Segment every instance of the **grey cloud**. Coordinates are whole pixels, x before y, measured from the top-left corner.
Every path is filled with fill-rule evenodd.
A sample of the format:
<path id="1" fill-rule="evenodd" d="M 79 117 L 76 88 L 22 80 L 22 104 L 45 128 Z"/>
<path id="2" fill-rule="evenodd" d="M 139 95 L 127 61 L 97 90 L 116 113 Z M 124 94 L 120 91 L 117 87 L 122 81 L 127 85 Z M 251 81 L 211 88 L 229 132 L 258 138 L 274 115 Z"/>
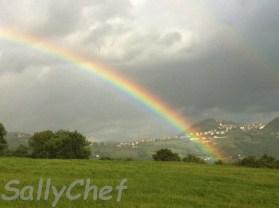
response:
<path id="1" fill-rule="evenodd" d="M 32 1 L 34 0 L 20 1 L 15 1 L 7 3 L 8 2 L 2 0 L 0 3 L 1 10 L 0 19 L 0 25 L 7 27 L 11 27 L 20 30 L 26 31 L 44 36 L 56 36 L 61 38 L 65 35 L 67 35 L 80 29 L 85 29 L 98 22 L 103 22 L 115 17 L 124 17 L 129 15 L 130 7 L 130 2 L 127 0 L 114 1 L 110 0 L 98 1 L 91 1 L 87 0 L 75 1 L 72 0 L 68 1 L 63 0 L 59 1 L 45 0 Z"/>
<path id="2" fill-rule="evenodd" d="M 80 2 L 74 1 L 65 1 L 61 0 L 63 1 L 54 1 L 50 2 L 48 9 L 47 16 L 44 22 L 39 22 L 33 30 L 37 33 L 41 35 L 59 36 L 63 35 L 68 34 L 76 30 L 80 22 L 81 18 L 82 8 L 83 8 Z"/>
<path id="3" fill-rule="evenodd" d="M 38 29 L 42 35 L 46 35 L 46 33 L 50 33 L 52 35 L 66 35 L 77 30 L 89 28 L 96 24 L 101 23 L 105 23 L 109 20 L 113 18 L 120 17 L 125 17 L 129 16 L 130 2 L 127 0 L 114 1 L 110 0 L 98 1 L 92 1 L 84 0 L 82 1 L 51 1 L 49 8 L 48 16 L 45 23 L 38 25 Z"/>
<path id="4" fill-rule="evenodd" d="M 233 53 L 226 50 L 221 51 L 220 49 L 208 56 L 200 57 L 198 63 L 196 60 L 183 62 L 169 63 L 148 66 L 148 77 L 145 73 L 138 70 L 132 75 L 139 82 L 146 86 L 165 100 L 170 101 L 177 108 L 190 108 L 196 112 L 217 107 L 225 112 L 240 114 L 254 107 L 256 113 L 256 108 L 262 112 L 270 112 L 277 111 L 278 107 L 278 84 L 272 81 L 273 77 L 278 76 L 278 72 L 268 73 L 259 66 L 252 64 Z"/>
<path id="5" fill-rule="evenodd" d="M 165 35 L 164 36 L 161 41 L 162 43 L 167 45 L 168 46 L 174 45 L 173 44 L 181 41 L 182 37 L 180 33 L 178 32 L 171 32 Z"/>
<path id="6" fill-rule="evenodd" d="M 104 0 L 102 1 L 97 1 L 91 2 L 93 1 L 87 1 L 87 15 L 93 17 L 93 21 L 97 19 L 98 20 L 104 22 L 110 19 L 117 17 L 124 18 L 128 17 L 132 17 L 131 14 L 131 5 L 129 0 L 120 0 L 116 2 L 117 1 L 111 0 Z"/>
<path id="7" fill-rule="evenodd" d="M 20 73 L 30 67 L 41 66 L 42 68 L 47 65 L 48 67 L 58 65 L 65 64 L 63 61 L 56 57 L 52 56 L 28 46 L 23 46 L 19 44 L 12 42 L 0 40 L 0 49 L 1 53 L 0 58 L 0 76 L 4 73 Z"/>

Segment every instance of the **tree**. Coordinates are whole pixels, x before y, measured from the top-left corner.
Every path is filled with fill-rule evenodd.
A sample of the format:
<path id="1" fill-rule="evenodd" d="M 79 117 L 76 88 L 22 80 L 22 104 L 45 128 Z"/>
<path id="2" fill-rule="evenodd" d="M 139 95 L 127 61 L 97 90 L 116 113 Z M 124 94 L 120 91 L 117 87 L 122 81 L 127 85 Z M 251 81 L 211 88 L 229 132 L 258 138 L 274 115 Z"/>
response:
<path id="1" fill-rule="evenodd" d="M 72 159 L 84 159 L 89 158 L 91 153 L 89 149 L 89 143 L 83 135 L 76 131 L 73 132 L 69 131 L 61 130 L 56 132 L 49 131 L 45 131 L 37 133 L 32 136 L 29 141 L 30 149 L 31 147 L 32 157 L 39 158 L 51 158 Z"/>
<path id="2" fill-rule="evenodd" d="M 279 168 L 279 161 L 278 161 L 273 157 L 266 154 L 263 155 L 263 156 L 258 159 L 256 157 L 250 156 L 244 158 L 238 162 L 238 165 L 250 167 L 257 168 Z"/>
<path id="3" fill-rule="evenodd" d="M 28 147 L 24 145 L 21 145 L 17 147 L 17 149 L 12 152 L 12 156 L 19 157 L 28 157 L 29 155 L 29 151 Z"/>
<path id="4" fill-rule="evenodd" d="M 7 132 L 3 124 L 0 123 L 0 153 L 1 155 L 5 153 L 4 152 L 7 148 L 7 143 L 5 139 L 5 137 L 7 133 Z"/>
<path id="5" fill-rule="evenodd" d="M 216 165 L 223 165 L 225 163 L 221 160 L 218 160 L 213 163 Z"/>
<path id="6" fill-rule="evenodd" d="M 76 131 L 73 132 L 61 130 L 56 133 L 54 140 L 54 148 L 56 155 L 57 158 L 66 158 L 70 159 L 71 158 L 82 159 L 89 158 L 89 157 L 91 153 L 88 146 L 90 144 L 83 135 Z"/>
<path id="7" fill-rule="evenodd" d="M 278 168 L 278 164 L 275 158 L 266 154 L 264 154 L 258 161 L 258 163 L 260 167 L 273 168 Z"/>
<path id="8" fill-rule="evenodd" d="M 53 131 L 47 130 L 48 131 L 44 131 L 36 133 L 31 137 L 29 141 L 29 145 L 31 149 L 31 156 L 37 158 L 47 158 L 51 157 L 51 140 L 55 135 Z"/>
<path id="9" fill-rule="evenodd" d="M 205 161 L 202 159 L 196 156 L 190 154 L 188 155 L 184 158 L 183 157 L 183 162 L 195 163 L 204 164 L 205 164 Z"/>
<path id="10" fill-rule="evenodd" d="M 167 149 L 162 149 L 158 151 L 157 150 L 156 154 L 155 154 L 152 156 L 155 161 L 179 161 L 181 160 L 178 154 L 177 153 L 173 153 L 171 150 Z"/>
<path id="11" fill-rule="evenodd" d="M 247 156 L 249 157 L 246 157 L 241 160 L 240 160 L 238 164 L 241 166 L 253 167 L 256 168 L 260 167 L 260 166 L 256 157 L 252 156 Z"/>

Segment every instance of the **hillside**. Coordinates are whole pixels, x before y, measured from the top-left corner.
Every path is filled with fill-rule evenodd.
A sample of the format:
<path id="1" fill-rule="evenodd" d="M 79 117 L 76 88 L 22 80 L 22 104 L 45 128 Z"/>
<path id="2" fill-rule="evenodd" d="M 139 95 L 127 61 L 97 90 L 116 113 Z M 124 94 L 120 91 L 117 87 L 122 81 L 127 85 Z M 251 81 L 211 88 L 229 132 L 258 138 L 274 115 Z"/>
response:
<path id="1" fill-rule="evenodd" d="M 207 156 L 202 152 L 201 152 L 198 146 L 194 143 L 188 140 L 184 139 L 185 140 L 179 139 L 171 139 L 167 140 L 159 140 L 146 142 L 139 144 L 135 146 L 127 145 L 120 145 L 124 143 L 95 143 L 92 147 L 92 154 L 94 158 L 97 155 L 104 157 L 109 157 L 115 159 L 125 159 L 130 158 L 138 160 L 151 160 L 153 155 L 157 150 L 167 148 L 179 153 L 180 156 L 185 156 L 188 154 L 193 154 L 201 156 Z"/>
<path id="2" fill-rule="evenodd" d="M 114 207 L 129 208 L 133 207 L 150 208 L 168 208 L 172 207 L 177 208 L 183 208 L 187 207 L 198 208 L 213 208 L 220 207 L 243 208 L 277 208 L 279 205 L 279 177 L 278 170 L 241 168 L 230 166 L 200 165 L 181 163 L 164 163 L 148 161 L 105 161 L 73 160 L 64 161 L 59 160 L 8 159 L 0 158 L 0 189 L 1 193 L 6 193 L 3 188 L 7 181 L 17 179 L 26 185 L 32 184 L 36 187 L 40 178 L 50 178 L 56 187 L 68 186 L 74 181 L 78 179 L 84 179 L 91 178 L 92 184 L 102 187 L 106 185 L 110 185 L 114 187 L 124 178 L 128 179 L 128 189 L 123 191 L 123 196 L 121 202 L 116 202 L 116 195 L 114 191 L 112 199 L 107 201 L 95 201 L 91 198 L 85 201 L 81 199 L 72 201 L 67 200 L 64 196 L 58 203 L 58 208 L 64 208 L 73 207 L 77 208 L 92 207 L 105 207 L 110 208 Z M 50 192 L 51 200 L 45 201 L 24 201 L 20 200 L 8 202 L 0 199 L 0 208 L 31 207 L 50 208 L 53 200 L 52 192 Z M 75 193 L 83 193 L 84 188 L 82 186 L 75 190 Z M 22 183 L 16 187 L 23 188 Z"/>
<path id="3" fill-rule="evenodd" d="M 199 156 L 203 158 L 207 158 L 207 154 L 206 156 L 195 143 L 187 139 L 170 139 L 168 140 L 161 140 L 139 144 L 135 146 L 128 145 L 126 146 L 120 146 L 116 143 L 94 144 L 92 148 L 92 154 L 94 158 L 97 155 L 104 157 L 108 157 L 116 159 L 122 159 L 131 158 L 137 160 L 145 160 L 152 159 L 152 155 L 158 150 L 163 148 L 167 148 L 177 153 L 182 157 L 186 156 L 188 154 L 193 154 Z M 215 144 L 216 148 L 223 150 L 230 157 L 235 160 L 240 157 L 251 156 L 255 156 L 259 157 L 265 154 L 270 155 L 279 159 L 279 136 L 277 135 L 264 133 L 261 131 L 250 132 L 248 133 L 244 131 L 240 130 L 234 130 L 222 138 L 211 138 L 210 141 Z"/>
<path id="4" fill-rule="evenodd" d="M 222 126 L 226 125 L 227 126 L 233 126 L 238 125 L 235 123 L 230 121 L 220 120 L 212 119 L 206 119 L 196 123 L 190 128 L 193 129 L 196 131 L 208 131 L 216 129 L 218 129 Z"/>
<path id="5" fill-rule="evenodd" d="M 239 123 L 228 121 L 220 121 L 213 119 L 206 119 L 192 126 L 197 132 L 185 138 L 182 134 L 172 138 L 164 139 L 139 140 L 127 142 L 95 144 L 92 148 L 93 152 L 93 157 L 97 155 L 103 157 L 110 157 L 115 159 L 122 158 L 120 159 L 130 158 L 142 160 L 151 159 L 153 154 L 158 150 L 163 148 L 167 148 L 177 153 L 182 157 L 186 156 L 188 154 L 195 154 L 205 159 L 209 159 L 193 140 L 197 140 L 197 138 L 201 138 L 205 141 L 214 145 L 217 149 L 221 149 L 226 155 L 234 160 L 247 156 L 254 156 L 258 157 L 267 154 L 279 159 L 279 134 L 274 131 L 278 122 L 276 118 L 264 128 L 265 124 L 257 122 L 251 123 Z"/>
<path id="6" fill-rule="evenodd" d="M 221 149 L 229 155 L 236 159 L 240 156 L 241 157 L 250 156 L 254 156 L 258 157 L 264 155 L 262 154 L 267 154 L 277 158 L 279 158 L 279 151 L 278 153 L 279 145 L 279 136 L 270 132 L 263 131 L 259 130 L 247 131 L 237 130 L 233 130 L 223 139 L 216 139 L 213 141 L 217 143 L 217 148 Z"/>
<path id="7" fill-rule="evenodd" d="M 266 125 L 264 129 L 269 131 L 278 132 L 279 132 L 279 117 L 276 118 L 271 121 L 271 122 Z"/>

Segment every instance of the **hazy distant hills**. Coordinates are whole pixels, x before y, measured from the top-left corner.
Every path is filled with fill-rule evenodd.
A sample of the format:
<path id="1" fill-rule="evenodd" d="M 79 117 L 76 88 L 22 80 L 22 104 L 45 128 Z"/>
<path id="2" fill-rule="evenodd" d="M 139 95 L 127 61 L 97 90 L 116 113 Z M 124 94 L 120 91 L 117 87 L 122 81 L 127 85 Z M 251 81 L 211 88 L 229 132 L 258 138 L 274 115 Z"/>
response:
<path id="1" fill-rule="evenodd" d="M 115 158 L 151 159 L 153 153 L 159 149 L 164 148 L 169 148 L 183 156 L 188 154 L 203 155 L 205 156 L 196 143 L 191 141 L 197 138 L 206 138 L 207 142 L 211 143 L 233 158 L 237 158 L 251 155 L 256 156 L 260 156 L 264 154 L 268 154 L 273 156 L 279 158 L 279 116 L 267 124 L 255 123 L 238 123 L 229 121 L 225 121 L 213 119 L 207 119 L 194 124 L 192 128 L 196 130 L 197 134 L 191 135 L 187 138 L 180 136 L 176 136 L 172 138 L 156 139 L 152 138 L 140 139 L 136 141 L 113 143 L 103 143 L 95 144 L 93 148 L 93 156 L 97 155 L 102 156 L 107 156 Z M 13 149 L 22 144 L 26 146 L 31 135 L 19 132 L 8 133 L 6 139 L 10 148 Z"/>
<path id="2" fill-rule="evenodd" d="M 9 147 L 9 148 L 14 149 L 18 146 L 21 145 L 27 145 L 28 143 L 28 141 L 31 136 L 30 134 L 19 132 L 8 132 L 8 133 L 5 138 L 8 143 Z"/>
<path id="3" fill-rule="evenodd" d="M 267 124 L 264 124 L 259 122 L 249 123 L 239 123 L 228 121 L 224 121 L 213 119 L 207 119 L 192 125 L 196 132 L 186 137 L 181 134 L 173 138 L 157 139 L 150 139 L 133 141 L 129 142 L 103 144 L 95 144 L 93 147 L 93 156 L 96 155 L 114 158 L 151 159 L 152 154 L 157 150 L 164 148 L 168 148 L 178 153 L 182 156 L 189 154 L 193 154 L 206 157 L 199 147 L 196 142 L 191 142 L 198 138 L 210 143 L 224 152 L 233 159 L 237 159 L 246 156 L 262 156 L 263 154 L 267 154 L 279 158 L 279 134 L 278 127 L 279 119 L 277 118 Z"/>

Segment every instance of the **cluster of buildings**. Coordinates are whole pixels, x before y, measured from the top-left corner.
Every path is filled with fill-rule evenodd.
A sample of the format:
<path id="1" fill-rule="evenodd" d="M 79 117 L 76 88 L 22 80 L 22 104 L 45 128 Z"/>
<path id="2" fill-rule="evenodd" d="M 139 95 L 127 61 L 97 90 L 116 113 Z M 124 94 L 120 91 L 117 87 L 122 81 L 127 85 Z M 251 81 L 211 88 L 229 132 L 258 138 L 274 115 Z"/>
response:
<path id="1" fill-rule="evenodd" d="M 150 143 L 158 141 L 166 141 L 170 140 L 179 139 L 178 135 L 173 137 L 169 137 L 157 138 L 150 138 L 146 139 L 142 138 L 141 139 L 137 139 L 130 141 L 121 142 L 116 145 L 116 147 L 120 148 L 127 147 L 133 148 L 137 148 L 138 145 L 145 143 Z"/>
<path id="2" fill-rule="evenodd" d="M 260 130 L 264 128 L 265 126 L 265 124 L 258 122 L 243 123 L 239 124 L 235 123 L 229 123 L 219 122 L 219 126 L 214 129 L 207 130 L 203 131 L 198 131 L 188 136 L 182 136 L 179 138 L 187 138 L 191 140 L 201 139 L 204 140 L 208 140 L 208 143 L 210 138 L 216 138 L 214 139 L 221 138 L 225 138 L 228 133 L 232 130 L 241 129 L 239 130 L 245 131 L 249 131 L 254 129 L 256 130 Z"/>
<path id="3" fill-rule="evenodd" d="M 217 128 L 203 131 L 198 131 L 194 133 L 191 135 L 189 136 L 191 137 L 190 140 L 195 140 L 195 136 L 196 137 L 203 140 L 208 140 L 210 138 L 225 138 L 226 134 L 233 129 L 235 129 L 239 127 L 235 124 L 231 123 L 226 123 L 220 122 Z"/>
<path id="4" fill-rule="evenodd" d="M 256 122 L 252 123 L 245 123 L 241 124 L 240 129 L 243 130 L 251 130 L 255 129 L 260 130 L 264 128 L 265 126 L 265 124 L 259 122 Z"/>
<path id="5" fill-rule="evenodd" d="M 204 131 L 198 131 L 189 135 L 182 135 L 178 136 L 161 138 L 146 139 L 140 138 L 142 139 L 136 139 L 133 141 L 119 142 L 116 146 L 120 148 L 126 147 L 129 148 L 137 148 L 138 145 L 145 143 L 149 143 L 159 141 L 164 141 L 176 139 L 188 139 L 193 141 L 196 140 L 202 140 L 206 143 L 210 143 L 215 142 L 211 138 L 217 139 L 226 138 L 227 134 L 232 130 L 237 129 L 239 129 L 243 131 L 247 131 L 255 129 L 258 130 L 265 128 L 265 124 L 258 122 L 242 123 L 224 122 L 220 121 L 215 129 L 208 130 Z"/>
<path id="6" fill-rule="evenodd" d="M 119 144 L 115 145 L 120 148 L 124 147 L 128 147 L 135 148 L 140 144 L 148 142 L 156 141 L 152 139 L 146 140 L 148 139 L 139 139 L 134 141 L 120 142 Z"/>

